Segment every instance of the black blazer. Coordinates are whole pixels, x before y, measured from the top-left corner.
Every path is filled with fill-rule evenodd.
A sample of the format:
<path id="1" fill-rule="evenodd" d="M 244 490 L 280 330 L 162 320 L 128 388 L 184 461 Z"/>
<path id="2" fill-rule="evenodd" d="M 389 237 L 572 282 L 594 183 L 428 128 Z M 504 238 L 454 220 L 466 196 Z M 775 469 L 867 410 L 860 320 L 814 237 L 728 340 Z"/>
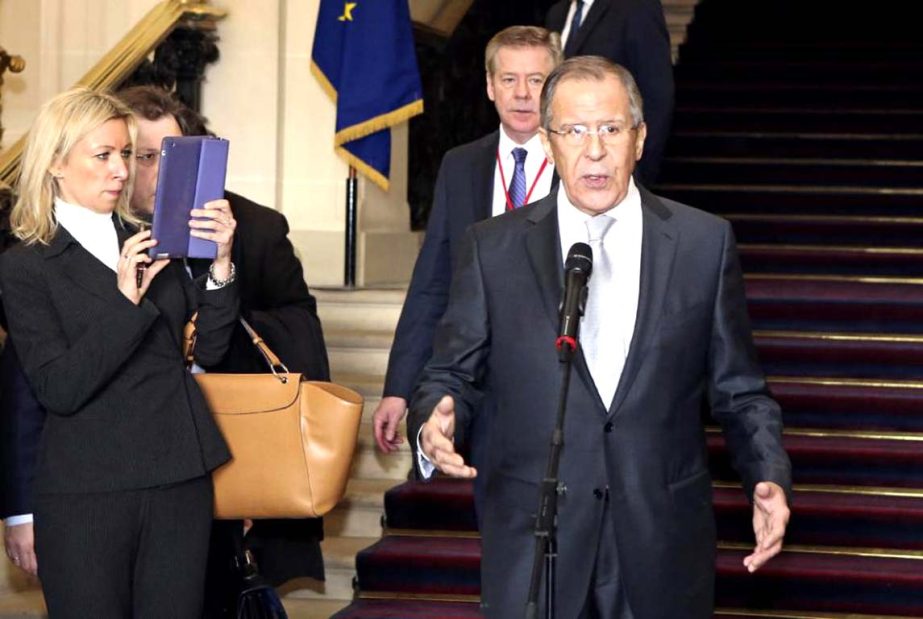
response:
<path id="1" fill-rule="evenodd" d="M 409 400 L 418 378 L 432 351 L 432 342 L 436 327 L 446 308 L 455 255 L 465 230 L 474 223 L 490 217 L 492 212 L 494 177 L 499 136 L 499 130 L 474 141 L 449 150 L 443 158 L 435 185 L 434 200 L 422 248 L 418 256 L 396 331 L 387 369 L 383 395 L 400 397 Z"/>
<path id="2" fill-rule="evenodd" d="M 313 380 L 330 380 L 328 359 L 315 299 L 309 292 L 302 267 L 288 238 L 289 228 L 284 215 L 270 208 L 259 205 L 240 195 L 225 192 L 237 223 L 233 249 L 233 259 L 237 272 L 241 313 L 292 372 L 299 372 Z M 269 370 L 242 326 L 238 324 L 234 330 L 228 352 L 219 363 L 204 368 L 209 371 L 236 373 L 263 373 Z"/>
<path id="3" fill-rule="evenodd" d="M 195 355 L 199 364 L 215 364 L 225 353 L 238 313 L 237 284 L 206 292 L 204 278 L 192 283 L 179 263 L 172 263 L 156 277 L 142 302 L 136 307 L 117 290 L 115 274 L 79 245 L 64 228 L 59 228 L 49 245 L 16 246 L 0 256 L 0 282 L 11 333 L 26 376 L 38 400 L 49 413 L 45 422 L 35 480 L 35 493 L 102 492 L 152 487 L 200 477 L 229 459 L 227 448 L 183 359 L 181 349 L 183 327 L 194 311 L 199 311 L 199 344 Z M 120 244 L 132 233 L 116 223 Z"/>
<path id="4" fill-rule="evenodd" d="M 615 397 L 608 409 L 601 401 L 580 351 L 570 385 L 560 477 L 567 490 L 559 501 L 558 614 L 577 617 L 591 581 L 604 506 L 599 490 L 608 487 L 625 593 L 636 618 L 711 618 L 715 563 L 715 533 L 706 445 L 700 414 L 701 399 L 707 397 L 713 415 L 722 427 L 748 497 L 757 481 L 768 480 L 790 489 L 790 464 L 781 444 L 781 415 L 756 360 L 746 308 L 742 275 L 730 226 L 725 220 L 642 191 L 643 231 L 638 317 L 631 346 Z M 517 617 L 526 603 L 533 546 L 534 514 L 561 387 L 561 369 L 555 348 L 564 279 L 554 193 L 536 204 L 472 226 L 459 252 L 447 310 L 438 330 L 433 353 L 412 401 L 408 432 L 414 437 L 442 395 L 451 394 L 456 400 L 456 427 L 468 425 L 472 417 L 490 412 L 488 463 L 478 472 L 487 485 L 482 527 L 482 600 L 486 617 Z"/>
<path id="5" fill-rule="evenodd" d="M 12 338 L 7 337 L 0 359 L 0 464 L 3 468 L 0 483 L 0 518 L 32 512 L 32 493 L 33 479 L 42 429 L 45 421 L 45 412 L 34 396 L 14 351 Z"/>
<path id="6" fill-rule="evenodd" d="M 670 131 L 674 106 L 674 83 L 670 40 L 660 0 L 595 0 L 577 32 L 572 55 L 600 55 L 622 65 L 632 73 L 642 94 L 647 136 L 643 156 L 637 167 L 636 174 L 643 184 L 650 185 L 656 180 Z M 546 17 L 546 28 L 562 33 L 571 0 L 561 0 L 550 8 Z"/>

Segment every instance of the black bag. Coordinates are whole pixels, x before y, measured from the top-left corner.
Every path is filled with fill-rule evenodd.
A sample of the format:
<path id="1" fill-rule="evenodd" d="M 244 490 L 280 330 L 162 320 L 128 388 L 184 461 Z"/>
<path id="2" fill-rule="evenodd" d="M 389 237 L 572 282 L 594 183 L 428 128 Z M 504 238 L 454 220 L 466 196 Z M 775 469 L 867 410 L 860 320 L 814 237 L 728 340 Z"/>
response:
<path id="1" fill-rule="evenodd" d="M 287 619 L 287 614 L 275 589 L 260 576 L 257 565 L 250 550 L 245 550 L 236 556 L 235 560 L 237 573 L 240 579 L 236 605 L 236 619 Z"/>

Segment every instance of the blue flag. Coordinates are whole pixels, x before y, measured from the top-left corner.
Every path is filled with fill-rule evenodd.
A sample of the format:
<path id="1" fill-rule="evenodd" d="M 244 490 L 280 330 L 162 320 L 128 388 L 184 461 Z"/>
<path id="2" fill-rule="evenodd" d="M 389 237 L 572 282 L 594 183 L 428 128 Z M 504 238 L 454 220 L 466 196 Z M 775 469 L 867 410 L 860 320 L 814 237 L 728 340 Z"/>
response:
<path id="1" fill-rule="evenodd" d="M 386 191 L 389 184 L 391 137 L 389 128 L 423 112 L 422 90 L 417 63 L 407 0 L 321 0 L 312 52 L 311 71 L 337 106 L 335 144 L 337 153 Z"/>

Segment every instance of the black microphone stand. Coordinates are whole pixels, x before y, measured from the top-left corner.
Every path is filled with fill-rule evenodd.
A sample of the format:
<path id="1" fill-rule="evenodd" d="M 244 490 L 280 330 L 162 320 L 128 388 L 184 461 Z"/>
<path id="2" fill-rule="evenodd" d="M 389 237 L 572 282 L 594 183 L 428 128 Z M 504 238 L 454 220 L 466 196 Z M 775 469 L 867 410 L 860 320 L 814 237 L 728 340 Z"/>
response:
<path id="1" fill-rule="evenodd" d="M 563 442 L 564 422 L 573 358 L 577 348 L 577 338 L 562 335 L 556 341 L 563 377 L 558 405 L 556 423 L 552 435 L 546 473 L 540 485 L 539 504 L 534 531 L 535 545 L 529 593 L 525 614 L 526 619 L 537 619 L 538 599 L 544 565 L 546 589 L 545 601 L 546 607 L 545 617 L 550 619 L 554 618 L 557 550 L 556 528 L 557 524 L 557 505 L 558 497 L 566 492 L 566 488 L 559 482 L 558 473 Z M 581 297 L 578 319 L 583 314 L 585 297 Z"/>

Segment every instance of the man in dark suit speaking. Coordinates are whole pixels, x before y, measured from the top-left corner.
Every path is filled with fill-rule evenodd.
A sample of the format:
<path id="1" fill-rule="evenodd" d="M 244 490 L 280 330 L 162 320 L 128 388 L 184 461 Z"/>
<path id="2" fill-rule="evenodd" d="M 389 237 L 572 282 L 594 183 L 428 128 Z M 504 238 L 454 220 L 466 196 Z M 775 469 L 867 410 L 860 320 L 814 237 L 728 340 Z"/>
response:
<path id="1" fill-rule="evenodd" d="M 487 618 L 521 617 L 526 602 L 532 559 L 534 517 L 563 377 L 554 344 L 558 333 L 564 257 L 574 242 L 590 242 L 594 264 L 568 398 L 560 476 L 565 491 L 558 502 L 557 617 L 706 619 L 712 616 L 715 550 L 715 530 L 705 438 L 699 410 L 704 397 L 724 431 L 728 447 L 753 507 L 756 546 L 743 565 L 752 572 L 780 551 L 789 515 L 790 464 L 781 444 L 781 417 L 755 358 L 735 242 L 728 222 L 703 212 L 656 196 L 635 185 L 630 175 L 643 152 L 646 131 L 638 88 L 627 70 L 600 57 L 579 57 L 566 61 L 548 77 L 542 93 L 542 139 L 561 179 L 561 188 L 534 205 L 473 226 L 459 251 L 448 307 L 435 339 L 434 351 L 411 403 L 410 436 L 418 436 L 424 477 L 435 467 L 452 476 L 487 478 L 482 529 L 482 607 Z M 487 462 L 477 472 L 454 451 L 453 436 L 482 412 L 490 410 Z"/>

